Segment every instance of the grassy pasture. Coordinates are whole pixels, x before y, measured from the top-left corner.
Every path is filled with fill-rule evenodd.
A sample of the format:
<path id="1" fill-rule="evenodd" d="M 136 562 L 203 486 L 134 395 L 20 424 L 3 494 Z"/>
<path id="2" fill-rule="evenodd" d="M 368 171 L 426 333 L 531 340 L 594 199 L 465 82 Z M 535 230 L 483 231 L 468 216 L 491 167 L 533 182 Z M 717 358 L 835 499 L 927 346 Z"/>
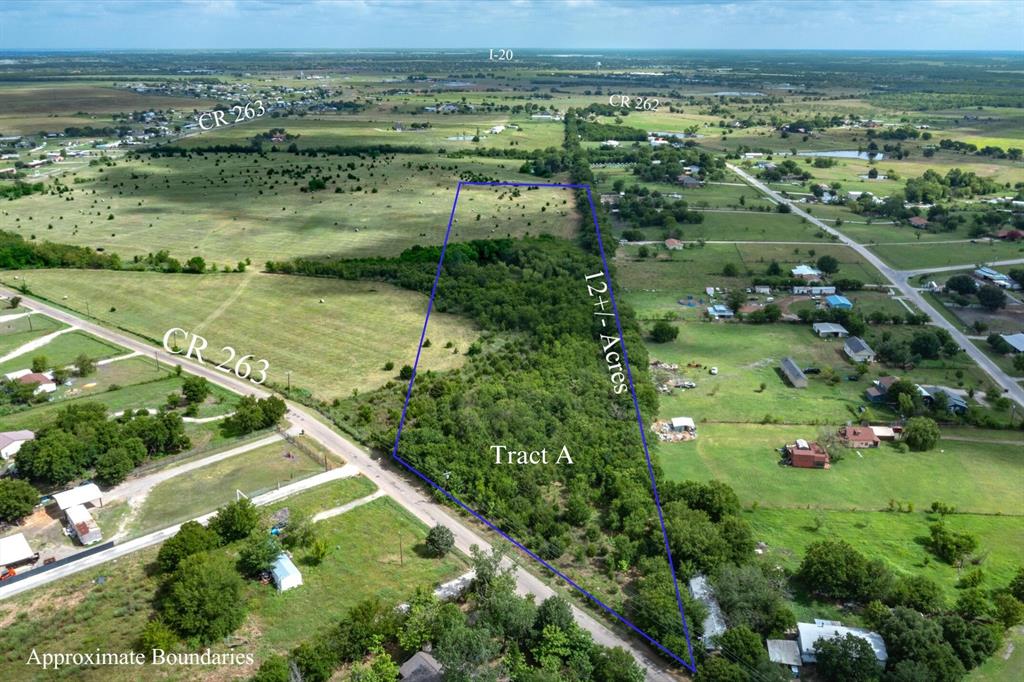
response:
<path id="1" fill-rule="evenodd" d="M 561 146 L 564 126 L 558 121 L 535 121 L 526 116 L 498 112 L 490 114 L 464 115 L 381 113 L 372 119 L 361 118 L 366 114 L 351 116 L 308 116 L 300 118 L 274 119 L 269 118 L 239 126 L 227 126 L 182 140 L 181 147 L 200 147 L 215 144 L 245 144 L 255 135 L 273 128 L 284 128 L 287 133 L 300 137 L 276 145 L 283 149 L 293 142 L 301 149 L 320 147 L 380 145 L 413 145 L 433 149 L 443 148 L 449 152 L 465 149 L 519 147 L 525 152 L 534 149 Z M 506 129 L 499 133 L 489 134 L 491 127 L 517 125 L 521 130 Z M 411 130 L 411 124 L 430 122 L 431 128 Z M 264 142 L 264 147 L 269 149 L 272 143 Z M 394 129 L 402 123 L 402 131 Z M 478 135 L 479 143 L 471 139 Z"/>
<path id="2" fill-rule="evenodd" d="M 251 497 L 279 484 L 284 485 L 323 471 L 323 466 L 299 448 L 294 447 L 284 440 L 243 453 L 160 483 L 149 494 L 132 523 L 132 535 L 140 535 L 199 516 L 235 499 L 235 491 L 240 490 Z M 361 487 L 352 485 L 353 490 L 358 491 Z"/>
<path id="3" fill-rule="evenodd" d="M 178 327 L 204 335 L 211 349 L 203 356 L 216 364 L 228 356 L 221 348 L 231 345 L 240 355 L 251 354 L 269 361 L 268 381 L 284 388 L 290 370 L 292 386 L 309 389 L 320 398 L 347 396 L 353 389 L 368 390 L 396 378 L 399 368 L 415 359 L 428 297 L 381 283 L 346 281 L 254 273 L 203 275 L 167 274 L 147 272 L 81 271 L 71 280 L 63 270 L 23 272 L 34 292 L 84 314 L 87 300 L 99 321 L 159 340 L 169 328 Z M 476 335 L 468 323 L 453 316 L 436 313 L 431 316 L 431 347 L 423 349 L 423 360 L 431 367 L 442 371 L 460 365 L 465 351 Z M 386 361 L 396 363 L 392 371 L 382 369 Z M 450 340 L 461 353 L 443 347 Z"/>
<path id="4" fill-rule="evenodd" d="M 518 173 L 519 161 L 508 159 L 445 159 L 428 155 L 402 155 L 374 160 L 351 157 L 309 158 L 280 152 L 263 159 L 253 155 L 214 155 L 119 161 L 115 167 L 88 168 L 74 175 L 79 184 L 64 178 L 74 189 L 63 197 L 39 194 L 5 203 L 5 225 L 26 237 L 107 249 L 127 259 L 165 249 L 182 261 L 199 254 L 209 263 L 232 266 L 249 257 L 256 264 L 298 256 L 337 254 L 353 257 L 396 254 L 416 244 L 437 244 L 443 240 L 456 186 L 463 175 L 529 183 L 539 179 Z M 545 233 L 570 237 L 577 217 L 569 192 L 549 189 L 520 192 L 515 198 L 504 188 L 466 188 L 452 239 Z M 325 191 L 300 192 L 314 176 L 331 177 Z M 471 197 L 480 218 L 464 213 Z M 303 180 L 279 173 L 304 172 Z"/>
<path id="5" fill-rule="evenodd" d="M 1017 483 L 1024 474 L 1024 456 L 1000 443 L 943 440 L 934 451 L 900 453 L 888 444 L 863 450 L 844 450 L 845 456 L 828 470 L 802 469 L 779 465 L 779 448 L 797 438 L 818 439 L 818 427 L 750 424 L 698 424 L 698 440 L 684 443 L 658 443 L 659 459 L 669 480 L 721 480 L 731 485 L 744 504 L 757 503 L 758 507 L 794 509 L 806 508 L 839 511 L 883 511 L 891 499 L 911 503 L 921 511 L 937 500 L 956 506 L 959 511 L 983 514 L 1024 515 L 1024 494 Z M 985 431 L 974 431 L 975 437 L 985 439 Z"/>
<path id="6" fill-rule="evenodd" d="M 672 311 L 685 317 L 698 317 L 704 309 L 686 309 L 676 302 L 692 294 L 695 301 L 707 298 L 704 292 L 705 287 L 731 288 L 750 285 L 745 272 L 764 273 L 771 260 L 777 260 L 784 271 L 799 264 L 812 262 L 824 255 L 832 255 L 840 261 L 840 269 L 836 276 L 857 279 L 866 283 L 882 283 L 881 275 L 849 247 L 827 243 L 812 246 L 783 244 L 711 244 L 671 252 L 657 246 L 657 258 L 637 258 L 638 246 L 619 247 L 614 263 L 625 298 L 646 318 Z M 720 274 L 727 263 L 736 264 L 742 276 L 732 278 Z"/>
<path id="7" fill-rule="evenodd" d="M 767 560 L 790 569 L 796 569 L 809 543 L 826 539 L 844 539 L 870 556 L 881 558 L 899 575 L 925 575 L 942 586 L 951 606 L 958 595 L 958 571 L 934 556 L 925 544 L 929 534 L 928 526 L 939 518 L 919 511 L 912 513 L 821 511 L 810 509 L 758 509 L 744 515 L 753 527 L 755 539 L 768 543 Z M 1001 588 L 1007 584 L 1024 558 L 1024 521 L 1019 517 L 991 515 L 958 514 L 946 517 L 947 527 L 958 532 L 968 532 L 978 537 L 984 575 L 983 588 Z M 816 519 L 821 519 L 821 528 L 815 531 Z"/>
<path id="8" fill-rule="evenodd" d="M 47 359 L 48 367 L 62 367 L 70 365 L 82 354 L 94 360 L 98 360 L 126 353 L 124 349 L 105 342 L 81 331 L 72 331 L 56 337 L 44 346 L 0 364 L 0 374 L 31 367 L 33 358 L 43 356 Z M 40 315 L 32 317 L 38 319 Z"/>
<path id="9" fill-rule="evenodd" d="M 1005 242 L 997 241 L 962 242 L 954 244 L 927 243 L 913 244 L 884 244 L 870 247 L 876 254 L 896 269 L 906 270 L 961 265 L 968 266 L 981 263 L 1019 258 L 1024 258 L 1024 246 L 1010 242 Z"/>
<path id="10" fill-rule="evenodd" d="M 0 356 L 11 352 L 32 341 L 67 327 L 64 323 L 42 315 L 31 315 L 0 323 Z"/>

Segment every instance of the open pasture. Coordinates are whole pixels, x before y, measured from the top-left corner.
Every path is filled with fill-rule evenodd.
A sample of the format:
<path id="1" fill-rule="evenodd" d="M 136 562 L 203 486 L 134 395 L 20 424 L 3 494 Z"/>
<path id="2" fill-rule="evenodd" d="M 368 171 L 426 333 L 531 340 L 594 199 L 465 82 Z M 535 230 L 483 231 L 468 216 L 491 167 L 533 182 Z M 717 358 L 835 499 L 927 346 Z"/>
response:
<path id="1" fill-rule="evenodd" d="M 72 281 L 59 269 L 25 272 L 32 291 L 82 314 L 88 303 L 99 322 L 133 331 L 151 340 L 160 340 L 168 329 L 178 327 L 201 334 L 210 342 L 206 356 L 216 364 L 228 356 L 221 348 L 231 345 L 240 355 L 251 354 L 269 360 L 268 381 L 285 388 L 291 371 L 291 386 L 308 389 L 321 398 L 347 396 L 353 389 L 368 390 L 396 378 L 400 367 L 414 360 L 428 297 L 381 283 L 262 274 L 254 272 L 208 275 L 167 274 L 148 272 L 80 271 Z M 431 346 L 423 350 L 423 360 L 438 371 L 460 366 L 464 353 L 476 335 L 469 324 L 453 316 L 436 313 L 431 316 Z M 382 369 L 387 361 L 395 363 L 392 370 Z"/>
<path id="2" fill-rule="evenodd" d="M 248 257 L 255 264 L 292 257 L 337 254 L 354 257 L 397 254 L 415 244 L 439 244 L 443 239 L 457 183 L 466 178 L 524 182 L 539 181 L 536 177 L 517 173 L 520 162 L 510 159 L 467 158 L 450 160 L 429 155 L 396 155 L 374 159 L 353 157 L 305 157 L 282 152 L 267 155 L 227 154 L 118 161 L 116 167 L 92 167 L 64 180 L 74 190 L 63 197 L 37 194 L 4 204 L 4 224 L 25 237 L 102 248 L 128 259 L 165 249 L 182 262 L 198 254 L 212 264 L 232 266 Z M 504 188 L 472 188 L 477 218 L 460 212 L 452 240 L 544 233 L 567 237 L 574 233 L 576 214 L 569 192 L 548 189 L 513 193 Z M 313 178 L 327 178 L 323 191 L 305 191 Z"/>

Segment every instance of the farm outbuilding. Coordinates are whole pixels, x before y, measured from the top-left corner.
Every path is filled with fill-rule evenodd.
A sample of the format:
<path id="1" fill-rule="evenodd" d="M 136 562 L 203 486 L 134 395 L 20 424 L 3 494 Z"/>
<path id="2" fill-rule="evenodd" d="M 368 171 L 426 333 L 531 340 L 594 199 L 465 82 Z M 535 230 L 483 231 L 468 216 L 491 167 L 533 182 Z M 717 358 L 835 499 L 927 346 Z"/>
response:
<path id="1" fill-rule="evenodd" d="M 875 352 L 861 337 L 850 337 L 844 345 L 844 352 L 851 361 L 856 362 L 873 362 L 875 358 Z"/>
<path id="2" fill-rule="evenodd" d="M 0 538 L 0 568 L 7 567 L 13 567 L 27 563 L 33 559 L 37 559 L 38 555 L 33 551 L 22 533 L 16 533 L 6 537 Z"/>
<path id="3" fill-rule="evenodd" d="M 802 664 L 799 645 L 795 640 L 787 640 L 767 639 L 766 646 L 768 651 L 769 659 L 772 663 L 788 666 L 793 674 L 797 674 Z"/>
<path id="4" fill-rule="evenodd" d="M 65 511 L 71 507 L 90 504 L 102 506 L 102 495 L 99 487 L 95 484 L 92 483 L 83 485 L 53 495 L 53 499 L 61 511 Z"/>
<path id="5" fill-rule="evenodd" d="M 822 338 L 846 338 L 850 333 L 842 325 L 834 323 L 815 323 L 812 327 L 815 334 Z"/>
<path id="6" fill-rule="evenodd" d="M 301 573 L 289 556 L 285 553 L 281 553 L 275 561 L 271 569 L 271 576 L 279 592 L 281 592 L 301 586 L 303 583 Z"/>
<path id="7" fill-rule="evenodd" d="M 404 682 L 439 682 L 442 678 L 442 666 L 430 653 L 419 651 L 402 664 L 399 671 L 399 677 Z"/>
<path id="8" fill-rule="evenodd" d="M 842 310 L 851 310 L 853 307 L 853 303 L 843 295 L 833 294 L 827 296 L 825 300 L 828 307 L 830 308 Z"/>
<path id="9" fill-rule="evenodd" d="M 1012 348 L 1015 353 L 1024 353 L 1024 333 L 1019 332 L 1009 335 L 1001 335 L 1002 339 Z"/>
<path id="10" fill-rule="evenodd" d="M 780 368 L 783 374 L 791 385 L 796 388 L 806 388 L 808 385 L 807 377 L 792 357 L 785 357 L 780 364 Z"/>
<path id="11" fill-rule="evenodd" d="M 692 597 L 703 604 L 707 610 L 707 615 L 703 622 L 703 633 L 701 640 L 709 651 L 716 649 L 713 639 L 727 630 L 725 619 L 712 587 L 706 576 L 698 574 L 689 581 L 689 589 Z"/>
<path id="12" fill-rule="evenodd" d="M 102 533 L 100 528 L 84 505 L 80 504 L 69 507 L 64 510 L 67 519 L 75 535 L 83 546 L 93 544 L 102 540 Z"/>
<path id="13" fill-rule="evenodd" d="M 791 269 L 791 274 L 793 277 L 810 281 L 815 281 L 821 279 L 821 271 L 811 266 L 801 264 Z"/>
<path id="14" fill-rule="evenodd" d="M 813 468 L 826 469 L 830 468 L 830 459 L 826 450 L 819 444 L 815 442 L 809 442 L 803 439 L 797 439 L 795 443 L 785 446 L 784 451 L 788 458 L 790 465 L 799 468 Z"/>

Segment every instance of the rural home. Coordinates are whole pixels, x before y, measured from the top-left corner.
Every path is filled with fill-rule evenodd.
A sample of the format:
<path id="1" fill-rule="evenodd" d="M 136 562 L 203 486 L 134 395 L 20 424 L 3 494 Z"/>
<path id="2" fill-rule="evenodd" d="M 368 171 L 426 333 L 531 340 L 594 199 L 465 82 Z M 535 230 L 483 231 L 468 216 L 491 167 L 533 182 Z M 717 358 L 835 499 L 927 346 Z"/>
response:
<path id="1" fill-rule="evenodd" d="M 866 448 L 877 447 L 879 444 L 879 439 L 871 427 L 846 425 L 840 428 L 838 432 L 839 437 L 848 448 Z"/>
<path id="2" fill-rule="evenodd" d="M 780 364 L 780 368 L 787 381 L 795 388 L 806 388 L 808 385 L 807 377 L 792 357 L 785 357 Z"/>
<path id="3" fill-rule="evenodd" d="M 947 406 L 947 410 L 951 413 L 961 415 L 966 413 L 968 408 L 967 401 L 960 395 L 947 387 L 941 386 L 934 386 L 918 385 L 917 389 L 925 404 L 930 407 L 934 404 L 940 394 L 944 394 Z"/>
<path id="4" fill-rule="evenodd" d="M 706 607 L 707 615 L 703 622 L 703 633 L 701 640 L 708 651 L 716 648 L 713 642 L 714 638 L 723 633 L 727 629 L 724 616 L 718 603 L 713 590 L 706 576 L 698 574 L 689 581 L 689 589 L 692 597 Z"/>
<path id="5" fill-rule="evenodd" d="M 917 216 L 913 216 L 908 221 L 910 225 L 916 228 L 926 228 L 929 223 L 927 219 Z"/>
<path id="6" fill-rule="evenodd" d="M 697 178 L 685 174 L 677 176 L 677 183 L 687 189 L 693 189 L 700 188 L 702 184 Z"/>
<path id="7" fill-rule="evenodd" d="M 821 272 L 817 269 L 811 266 L 801 264 L 791 269 L 791 274 L 793 277 L 810 281 L 816 281 L 821 279 Z"/>
<path id="8" fill-rule="evenodd" d="M 822 338 L 844 338 L 848 336 L 849 332 L 842 325 L 834 323 L 816 323 L 811 326 L 815 334 Z"/>
<path id="9" fill-rule="evenodd" d="M 669 250 L 680 250 L 684 248 L 684 243 L 681 241 L 673 238 L 665 239 L 664 246 Z"/>
<path id="10" fill-rule="evenodd" d="M 799 645 L 795 640 L 786 640 L 768 639 L 766 642 L 770 662 L 780 665 L 784 665 L 788 667 L 793 677 L 799 677 L 799 669 L 802 664 Z"/>
<path id="11" fill-rule="evenodd" d="M 283 592 L 300 586 L 304 583 L 299 570 L 288 555 L 283 552 L 277 557 L 271 569 L 271 575 L 276 587 L 279 592 Z"/>
<path id="12" fill-rule="evenodd" d="M 21 450 L 22 445 L 26 442 L 35 438 L 34 432 L 27 430 L 20 430 L 0 433 L 0 456 L 3 460 L 7 460 Z"/>
<path id="13" fill-rule="evenodd" d="M 833 294 L 826 297 L 826 305 L 830 308 L 845 310 L 851 310 L 853 307 L 853 303 L 845 297 L 837 294 Z"/>
<path id="14" fill-rule="evenodd" d="M 30 563 L 33 563 L 38 560 L 39 555 L 32 550 L 23 534 L 19 532 L 6 537 L 0 538 L 0 568 L 8 567 L 13 568 Z"/>
<path id="15" fill-rule="evenodd" d="M 803 439 L 797 439 L 795 443 L 784 446 L 784 452 L 791 466 L 801 468 L 813 468 L 826 469 L 830 468 L 830 459 L 826 450 L 816 442 L 809 442 Z"/>
<path id="16" fill-rule="evenodd" d="M 29 372 L 18 377 L 16 380 L 23 385 L 35 385 L 34 394 L 37 395 L 41 393 L 52 393 L 57 390 L 57 386 L 53 379 L 45 374 Z"/>
<path id="17" fill-rule="evenodd" d="M 401 665 L 399 672 L 399 677 L 404 682 L 440 682 L 442 678 L 442 665 L 429 653 L 420 650 Z"/>
<path id="18" fill-rule="evenodd" d="M 887 399 L 887 394 L 890 387 L 899 380 L 897 377 L 889 375 L 890 376 L 884 376 L 873 382 L 873 386 L 866 389 L 865 394 L 869 402 L 876 404 L 886 403 Z"/>
<path id="19" fill-rule="evenodd" d="M 842 626 L 841 622 L 815 619 L 814 623 L 797 623 L 798 637 L 801 657 L 804 663 L 812 663 L 816 662 L 815 643 L 822 639 L 830 639 L 852 635 L 867 641 L 871 647 L 879 664 L 884 665 L 888 658 L 885 643 L 882 637 L 876 633 L 863 629 Z"/>
<path id="20" fill-rule="evenodd" d="M 1013 281 L 1006 275 L 990 268 L 983 266 L 974 271 L 975 277 L 984 280 L 989 281 L 998 286 L 1005 288 L 1013 288 Z"/>
<path id="21" fill-rule="evenodd" d="M 727 306 L 722 304 L 716 304 L 707 308 L 707 312 L 710 317 L 714 319 L 726 319 L 734 317 L 734 311 Z"/>
<path id="22" fill-rule="evenodd" d="M 844 352 L 851 361 L 856 362 L 873 362 L 875 358 L 875 352 L 861 337 L 850 337 L 844 344 Z"/>
<path id="23" fill-rule="evenodd" d="M 997 232 L 995 236 L 1000 240 L 1009 241 L 1016 241 L 1024 239 L 1024 231 L 1017 229 L 1005 229 Z"/>
<path id="24" fill-rule="evenodd" d="M 755 285 L 753 288 L 755 294 L 766 295 L 771 294 L 771 287 L 767 285 Z"/>
<path id="25" fill-rule="evenodd" d="M 67 520 L 81 544 L 86 545 L 100 541 L 102 537 L 100 529 L 85 505 L 102 506 L 102 498 L 100 490 L 96 484 L 91 483 L 52 495 L 53 499 L 60 510 L 64 512 Z"/>

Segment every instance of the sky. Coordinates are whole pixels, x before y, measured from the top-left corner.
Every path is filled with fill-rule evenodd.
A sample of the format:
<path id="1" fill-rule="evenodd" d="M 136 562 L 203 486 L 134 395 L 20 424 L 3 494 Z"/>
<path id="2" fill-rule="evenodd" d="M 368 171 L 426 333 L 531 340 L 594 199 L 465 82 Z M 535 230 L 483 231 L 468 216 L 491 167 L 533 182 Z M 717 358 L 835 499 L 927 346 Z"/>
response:
<path id="1" fill-rule="evenodd" d="M 1024 0 L 385 0 L 6 0 L 0 4 L 0 50 L 320 48 L 395 48 L 714 49 L 1024 50 Z"/>

